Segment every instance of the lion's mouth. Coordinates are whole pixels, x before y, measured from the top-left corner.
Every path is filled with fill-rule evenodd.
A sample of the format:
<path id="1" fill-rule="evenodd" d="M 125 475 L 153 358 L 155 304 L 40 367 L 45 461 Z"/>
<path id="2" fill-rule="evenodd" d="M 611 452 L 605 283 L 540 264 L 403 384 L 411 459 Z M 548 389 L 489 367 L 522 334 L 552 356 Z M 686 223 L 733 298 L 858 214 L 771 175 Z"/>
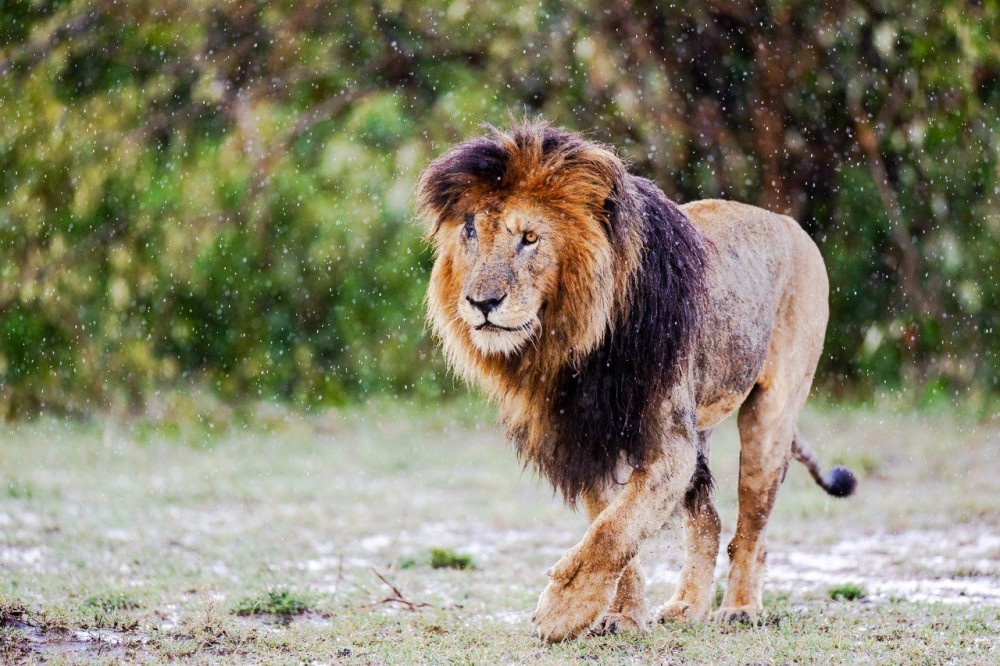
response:
<path id="1" fill-rule="evenodd" d="M 474 327 L 475 330 L 480 331 L 492 331 L 517 332 L 522 332 L 531 328 L 532 322 L 529 321 L 515 327 L 506 327 L 486 320 L 481 324 Z"/>

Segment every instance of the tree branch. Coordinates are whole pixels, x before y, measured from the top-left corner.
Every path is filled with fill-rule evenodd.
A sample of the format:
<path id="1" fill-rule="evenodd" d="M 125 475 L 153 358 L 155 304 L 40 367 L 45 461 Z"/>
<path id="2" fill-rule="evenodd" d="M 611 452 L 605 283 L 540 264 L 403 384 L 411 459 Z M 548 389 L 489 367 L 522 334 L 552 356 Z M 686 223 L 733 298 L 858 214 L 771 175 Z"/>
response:
<path id="1" fill-rule="evenodd" d="M 909 231 L 895 190 L 891 184 L 879 146 L 880 142 L 875 130 L 870 124 L 858 100 L 851 100 L 850 111 L 860 147 L 865 155 L 871 175 L 875 184 L 889 220 L 890 235 L 900 254 L 901 259 L 898 268 L 903 299 L 926 316 L 939 317 L 941 313 L 939 305 L 926 294 L 919 277 L 919 251 L 913 238 Z"/>

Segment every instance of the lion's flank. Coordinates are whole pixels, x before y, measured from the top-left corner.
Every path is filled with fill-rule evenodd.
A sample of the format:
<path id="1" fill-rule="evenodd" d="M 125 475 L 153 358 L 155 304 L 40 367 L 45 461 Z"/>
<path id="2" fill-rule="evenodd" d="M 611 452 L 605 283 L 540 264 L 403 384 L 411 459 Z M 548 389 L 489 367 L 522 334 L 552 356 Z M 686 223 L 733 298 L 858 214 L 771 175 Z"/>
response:
<path id="1" fill-rule="evenodd" d="M 483 207 L 502 207 L 506 199 L 525 198 L 552 209 L 555 218 L 566 220 L 559 290 L 541 318 L 545 333 L 517 359 L 500 362 L 478 353 L 450 317 L 438 317 L 437 333 L 443 340 L 451 361 L 463 375 L 475 378 L 500 402 L 502 417 L 521 458 L 537 467 L 569 501 L 584 491 L 611 484 L 621 463 L 643 468 L 660 444 L 658 411 L 681 376 L 699 326 L 705 271 L 705 241 L 687 217 L 650 181 L 631 175 L 612 150 L 576 135 L 534 122 L 458 145 L 433 163 L 422 176 L 419 193 L 420 206 L 432 221 L 432 236 L 443 223 Z M 432 306 L 458 297 L 432 281 Z"/>

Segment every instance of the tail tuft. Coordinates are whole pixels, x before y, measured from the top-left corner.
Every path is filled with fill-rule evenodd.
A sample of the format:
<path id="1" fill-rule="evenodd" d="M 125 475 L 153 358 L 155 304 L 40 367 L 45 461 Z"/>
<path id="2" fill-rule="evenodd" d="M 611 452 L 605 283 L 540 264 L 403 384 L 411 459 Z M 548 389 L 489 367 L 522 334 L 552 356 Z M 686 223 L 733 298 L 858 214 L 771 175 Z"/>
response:
<path id="1" fill-rule="evenodd" d="M 702 508 L 711 502 L 711 495 L 714 485 L 714 481 L 708 465 L 708 460 L 700 450 L 697 455 L 696 468 L 689 485 L 685 498 L 685 505 L 689 515 L 696 516 Z"/>
<path id="2" fill-rule="evenodd" d="M 857 481 L 855 476 L 848 468 L 841 466 L 836 466 L 828 472 L 823 481 L 822 486 L 829 495 L 840 498 L 851 496 L 854 492 L 857 486 Z"/>
<path id="3" fill-rule="evenodd" d="M 816 455 L 800 434 L 796 433 L 792 443 L 792 456 L 805 466 L 816 483 L 830 495 L 834 497 L 841 498 L 847 497 L 853 494 L 857 485 L 857 480 L 854 474 L 844 466 L 837 466 L 833 468 L 824 476 Z"/>

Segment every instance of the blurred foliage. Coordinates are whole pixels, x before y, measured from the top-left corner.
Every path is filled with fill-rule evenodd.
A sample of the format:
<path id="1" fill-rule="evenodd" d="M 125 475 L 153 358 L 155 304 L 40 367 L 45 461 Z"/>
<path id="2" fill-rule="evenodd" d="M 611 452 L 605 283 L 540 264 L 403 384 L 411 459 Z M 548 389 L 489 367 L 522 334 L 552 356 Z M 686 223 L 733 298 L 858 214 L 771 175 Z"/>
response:
<path id="1" fill-rule="evenodd" d="M 1000 360 L 998 309 L 1000 111 L 1000 8 L 996 1 L 710 1 L 673 7 L 639 1 L 520 4 L 490 1 L 345 3 L 303 2 L 0 0 L 0 365 L 0 406 L 9 417 L 46 408 L 84 412 L 109 406 L 138 411 L 160 388 L 202 384 L 227 399 L 281 398 L 302 405 L 352 400 L 378 391 L 436 396 L 454 388 L 423 328 L 422 301 L 431 259 L 411 210 L 412 184 L 424 164 L 451 143 L 516 114 L 537 114 L 618 146 L 635 167 L 680 201 L 727 196 L 795 215 L 821 245 L 833 279 L 832 319 L 822 377 L 835 393 L 915 386 L 935 397 L 968 389 L 996 393 Z"/>

